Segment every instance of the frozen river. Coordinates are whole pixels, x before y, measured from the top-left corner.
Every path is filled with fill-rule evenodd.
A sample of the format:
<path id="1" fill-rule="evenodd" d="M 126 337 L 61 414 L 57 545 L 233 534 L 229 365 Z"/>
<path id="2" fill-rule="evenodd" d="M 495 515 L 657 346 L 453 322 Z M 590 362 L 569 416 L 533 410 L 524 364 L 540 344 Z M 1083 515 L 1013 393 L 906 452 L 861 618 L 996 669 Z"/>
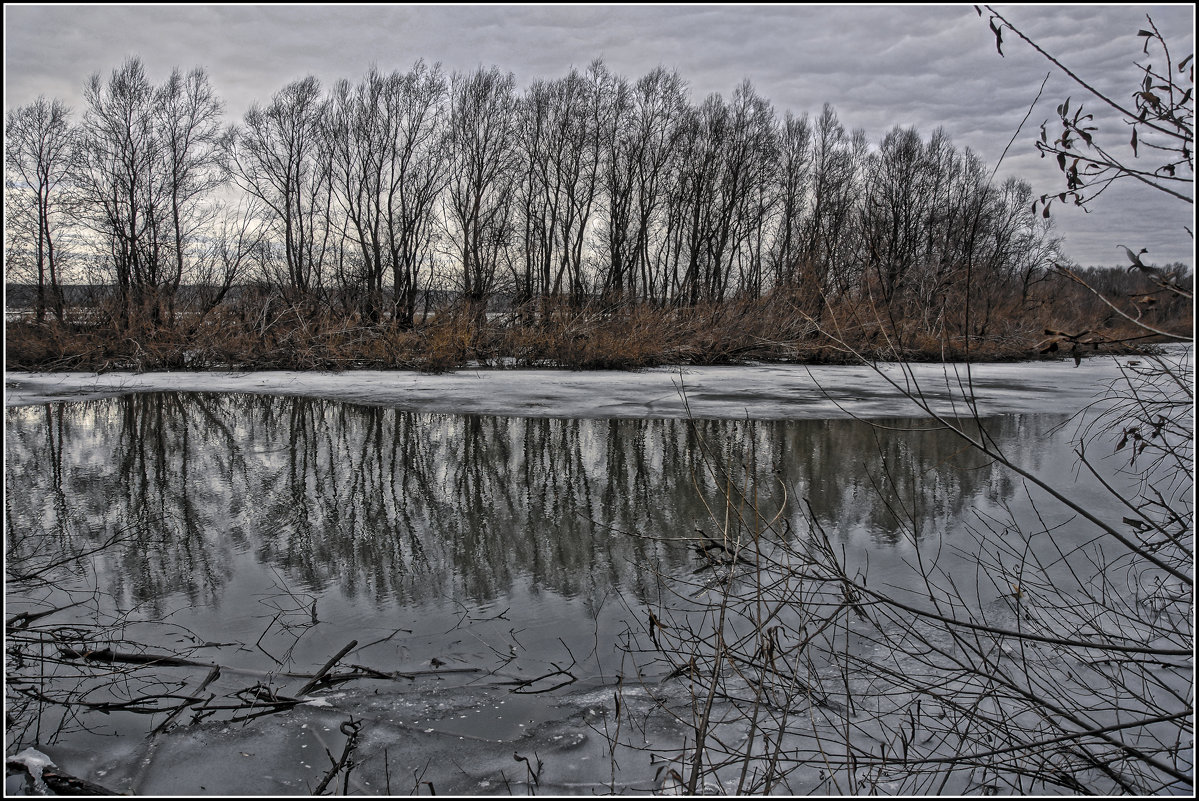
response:
<path id="1" fill-rule="evenodd" d="M 1034 473 L 1061 477 L 1073 471 L 1071 416 L 1096 403 L 1127 368 L 1127 358 L 972 367 L 948 366 L 691 368 L 640 372 L 464 371 L 438 377 L 401 372 L 293 373 L 7 374 L 6 380 L 7 615 L 56 609 L 55 647 L 175 655 L 177 666 L 56 660 L 34 692 L 27 682 L 9 694 L 9 747 L 35 745 L 70 773 L 137 794 L 304 794 L 312 792 L 354 732 L 350 792 L 376 794 L 648 793 L 671 785 L 670 762 L 693 734 L 681 714 L 694 699 L 656 648 L 654 617 L 673 581 L 691 582 L 705 567 L 690 538 L 719 531 L 727 493 L 711 466 L 739 463 L 741 480 L 798 533 L 815 517 L 852 562 L 899 586 L 920 542 L 966 547 L 974 520 L 1030 516 L 1024 484 L 935 425 L 899 388 L 912 387 L 937 414 L 964 416 L 974 407 L 1007 457 Z M 306 678 L 339 653 L 344 682 L 308 690 Z M 831 791 L 822 770 L 793 772 L 793 791 Z M 268 715 L 268 693 L 302 701 Z M 20 676 L 36 649 L 24 646 L 9 672 Z M 1081 484 L 1075 490 L 1086 502 L 1105 503 L 1098 488 Z M 1068 526 L 1067 515 L 1040 523 Z"/>
<path id="2" fill-rule="evenodd" d="M 958 364 L 881 365 L 878 371 L 865 366 L 820 366 L 782 365 L 664 368 L 641 371 L 464 370 L 442 375 L 426 375 L 410 371 L 199 373 L 23 373 L 6 375 L 6 405 L 13 406 L 60 400 L 79 400 L 161 390 L 245 393 L 318 397 L 406 410 L 444 413 L 587 418 L 677 418 L 689 416 L 707 418 L 796 419 L 920 415 L 920 411 L 900 390 L 919 389 L 936 412 L 947 414 L 970 415 L 968 400 L 976 400 L 980 414 L 1077 410 L 1097 397 L 1105 384 L 1121 376 L 1119 365 L 1130 359 L 1085 359 L 1079 367 L 1061 361 L 966 366 Z"/>

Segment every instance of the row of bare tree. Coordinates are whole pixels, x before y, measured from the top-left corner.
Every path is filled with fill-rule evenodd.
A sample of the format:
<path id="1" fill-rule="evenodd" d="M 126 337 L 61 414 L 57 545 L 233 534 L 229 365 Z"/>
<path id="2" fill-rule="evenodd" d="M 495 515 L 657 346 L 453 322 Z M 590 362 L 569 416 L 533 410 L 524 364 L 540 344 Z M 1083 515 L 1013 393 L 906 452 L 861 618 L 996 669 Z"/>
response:
<path id="1" fill-rule="evenodd" d="M 498 292 L 518 302 L 554 297 L 695 303 L 756 296 L 785 285 L 819 309 L 821 298 L 865 295 L 898 314 L 940 315 L 946 299 L 969 284 L 984 310 L 999 297 L 1024 297 L 1056 249 L 1049 222 L 1033 213 L 1030 187 L 1014 179 L 997 186 L 976 154 L 956 149 L 940 129 L 925 140 L 913 129 L 895 128 L 874 148 L 860 130 L 848 133 L 829 104 L 816 116 L 779 114 L 746 80 L 727 98 L 714 94 L 693 105 L 682 77 L 661 67 L 634 81 L 611 73 L 600 61 L 555 80 L 535 80 L 521 92 L 513 75 L 494 67 L 449 75 L 420 61 L 407 72 L 370 70 L 356 83 L 342 79 L 326 91 L 313 76 L 292 82 L 228 129 L 221 126 L 223 107 L 204 70 L 176 71 L 156 87 L 135 57 L 104 78 L 92 75 L 78 124 L 62 102 L 43 98 L 7 113 L 6 179 L 9 263 L 38 287 L 38 316 L 63 316 L 62 284 L 70 274 L 118 288 L 122 313 L 159 325 L 174 320 L 180 285 L 190 285 L 188 303 L 205 315 L 239 282 L 259 283 L 299 299 L 335 295 L 372 323 L 388 320 L 411 326 L 423 289 L 446 289 L 480 305 Z"/>

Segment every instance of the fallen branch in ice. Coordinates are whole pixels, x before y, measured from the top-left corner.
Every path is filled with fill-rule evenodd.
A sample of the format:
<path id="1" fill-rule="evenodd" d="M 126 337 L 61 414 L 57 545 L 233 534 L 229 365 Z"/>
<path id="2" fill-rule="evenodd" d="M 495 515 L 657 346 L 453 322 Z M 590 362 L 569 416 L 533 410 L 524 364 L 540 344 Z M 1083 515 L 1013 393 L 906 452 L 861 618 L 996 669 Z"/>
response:
<path id="1" fill-rule="evenodd" d="M 168 725 L 184 710 L 188 708 L 200 700 L 200 696 L 209 685 L 221 675 L 221 669 L 217 666 L 213 666 L 209 673 L 191 697 L 180 704 L 156 727 L 151 732 L 151 737 L 165 730 Z M 208 701 L 216 696 L 210 694 Z"/>
<path id="2" fill-rule="evenodd" d="M 150 664 L 162 666 L 201 667 L 211 668 L 217 665 L 183 658 L 168 654 L 118 652 L 107 648 L 95 650 L 78 649 L 67 646 L 63 646 L 58 649 L 61 657 L 68 659 L 82 659 L 90 661 L 98 661 L 131 664 Z"/>
<path id="3" fill-rule="evenodd" d="M 357 640 L 352 640 L 330 659 L 325 664 L 297 693 L 298 697 L 306 694 L 317 685 L 326 674 L 336 665 L 339 660 L 357 646 Z"/>

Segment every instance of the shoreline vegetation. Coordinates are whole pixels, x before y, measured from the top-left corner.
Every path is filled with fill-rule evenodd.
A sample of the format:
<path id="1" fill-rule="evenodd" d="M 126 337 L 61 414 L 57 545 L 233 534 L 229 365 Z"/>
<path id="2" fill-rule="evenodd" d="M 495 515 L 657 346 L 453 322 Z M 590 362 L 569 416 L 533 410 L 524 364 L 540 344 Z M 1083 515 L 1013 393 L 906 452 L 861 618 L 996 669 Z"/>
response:
<path id="1" fill-rule="evenodd" d="M 129 321 L 95 288 L 60 319 L 11 313 L 6 325 L 6 371 L 236 370 L 298 370 L 407 369 L 436 374 L 464 367 L 634 370 L 669 365 L 726 365 L 750 363 L 857 364 L 861 358 L 921 362 L 996 362 L 1135 353 L 1166 338 L 1151 335 L 1133 319 L 1165 331 L 1190 331 L 1193 305 L 1169 298 L 1158 304 L 1146 304 L 1152 289 L 1121 270 L 1089 270 L 1086 286 L 1120 284 L 1128 308 L 1127 317 L 1102 305 L 1082 284 L 1054 275 L 1026 295 L 997 305 L 986 322 L 971 321 L 972 336 L 952 320 L 947 302 L 931 322 L 916 309 L 894 314 L 865 302 L 815 305 L 794 291 L 778 290 L 757 298 L 682 305 L 639 301 L 544 299 L 517 305 L 494 299 L 491 305 L 452 298 L 431 299 L 409 326 L 395 319 L 371 322 L 333 296 L 293 298 L 267 287 L 245 287 L 203 313 L 180 302 L 171 321 Z M 10 300 L 21 291 L 9 285 Z"/>
<path id="2" fill-rule="evenodd" d="M 977 153 L 954 145 L 945 131 L 894 127 L 873 144 L 862 130 L 847 130 L 830 104 L 810 113 L 778 109 L 746 80 L 727 95 L 692 96 L 684 76 L 660 67 L 636 79 L 616 74 L 601 62 L 519 89 L 515 76 L 494 67 L 448 75 L 428 64 L 322 85 L 313 75 L 293 82 L 231 123 L 205 69 L 176 70 L 156 85 L 139 59 L 133 56 L 111 72 L 89 77 L 80 110 L 45 96 L 6 115 L 6 370 L 406 369 L 437 373 L 465 366 L 635 369 L 669 364 L 716 365 L 761 361 L 824 364 L 873 359 L 923 361 L 1006 361 L 1128 348 L 1191 327 L 1191 303 L 1177 292 L 1191 280 L 1188 264 L 1150 264 L 1128 248 L 1131 266 L 1083 269 L 1066 258 L 1046 200 L 1017 178 L 999 179 Z"/>

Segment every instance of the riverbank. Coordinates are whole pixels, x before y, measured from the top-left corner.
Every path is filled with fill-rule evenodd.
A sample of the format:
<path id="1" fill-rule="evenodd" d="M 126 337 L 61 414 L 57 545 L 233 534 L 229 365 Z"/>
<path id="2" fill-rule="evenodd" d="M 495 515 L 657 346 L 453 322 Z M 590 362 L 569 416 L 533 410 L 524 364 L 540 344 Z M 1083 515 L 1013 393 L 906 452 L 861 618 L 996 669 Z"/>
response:
<path id="1" fill-rule="evenodd" d="M 47 371 L 286 370 L 408 369 L 433 374 L 466 367 L 596 369 L 640 369 L 670 365 L 731 365 L 758 362 L 802 364 L 857 364 L 861 359 L 921 362 L 1005 362 L 1106 351 L 1129 352 L 1129 346 L 1145 342 L 1143 333 L 1115 323 L 1085 331 L 1079 326 L 1063 331 L 1028 316 L 1004 316 L 975 329 L 968 339 L 954 326 L 914 319 L 884 321 L 855 312 L 812 316 L 786 303 L 761 300 L 679 308 L 644 305 L 524 308 L 509 312 L 486 314 L 451 306 L 404 329 L 393 321 L 369 325 L 359 318 L 293 307 L 219 309 L 202 317 L 179 316 L 173 323 L 119 328 L 113 323 L 80 316 L 62 322 L 24 317 L 6 321 L 6 369 Z"/>

